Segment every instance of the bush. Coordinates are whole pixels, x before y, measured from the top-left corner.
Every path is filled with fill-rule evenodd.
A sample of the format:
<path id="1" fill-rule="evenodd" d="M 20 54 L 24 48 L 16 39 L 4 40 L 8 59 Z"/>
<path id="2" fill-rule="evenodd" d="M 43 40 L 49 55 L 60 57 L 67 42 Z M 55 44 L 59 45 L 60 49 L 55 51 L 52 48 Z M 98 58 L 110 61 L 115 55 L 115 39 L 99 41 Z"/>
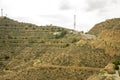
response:
<path id="1" fill-rule="evenodd" d="M 113 64 L 118 65 L 120 65 L 120 61 L 114 61 Z"/>
<path id="2" fill-rule="evenodd" d="M 62 31 L 60 34 L 56 35 L 55 36 L 56 39 L 61 38 L 63 38 L 65 36 L 67 32 L 66 31 Z"/>
<path id="3" fill-rule="evenodd" d="M 113 63 L 115 66 L 115 70 L 119 70 L 119 66 L 117 65 L 120 65 L 120 61 L 114 61 Z"/>
<path id="4" fill-rule="evenodd" d="M 115 65 L 115 70 L 119 70 L 119 66 L 117 65 Z"/>
<path id="5" fill-rule="evenodd" d="M 72 38 L 74 39 L 71 39 L 71 43 L 74 43 L 78 41 L 76 38 Z"/>
<path id="6" fill-rule="evenodd" d="M 14 38 L 10 35 L 8 35 L 8 39 L 12 39 Z"/>
<path id="7" fill-rule="evenodd" d="M 26 26 L 25 30 L 29 29 L 27 28 Z"/>
<path id="8" fill-rule="evenodd" d="M 2 67 L 4 65 L 1 61 L 0 63 L 0 67 Z"/>
<path id="9" fill-rule="evenodd" d="M 69 44 L 65 44 L 64 46 L 63 44 L 63 48 L 65 48 L 69 46 Z"/>
<path id="10" fill-rule="evenodd" d="M 1 63 L 0 61 L 0 69 L 3 69 L 5 66 L 2 61 Z"/>
<path id="11" fill-rule="evenodd" d="M 9 60 L 7 59 L 11 58 L 7 55 L 5 55 L 4 58 L 5 60 Z"/>
<path id="12" fill-rule="evenodd" d="M 45 41 L 43 40 L 41 40 L 40 43 L 45 43 Z"/>

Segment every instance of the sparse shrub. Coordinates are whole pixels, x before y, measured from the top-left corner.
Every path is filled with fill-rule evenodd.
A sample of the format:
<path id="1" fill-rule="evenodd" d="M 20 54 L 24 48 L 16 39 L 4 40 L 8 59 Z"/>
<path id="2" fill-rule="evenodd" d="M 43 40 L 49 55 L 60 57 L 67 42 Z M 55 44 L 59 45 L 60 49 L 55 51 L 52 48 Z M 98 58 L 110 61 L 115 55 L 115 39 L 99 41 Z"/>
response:
<path id="1" fill-rule="evenodd" d="M 26 26 L 25 30 L 29 29 L 27 28 Z"/>
<path id="2" fill-rule="evenodd" d="M 120 61 L 116 60 L 118 61 L 114 61 L 113 63 L 115 66 L 115 70 L 119 70 L 119 66 L 117 65 L 120 65 Z"/>
<path id="3" fill-rule="evenodd" d="M 54 38 L 56 39 L 61 38 L 61 35 L 55 35 Z"/>
<path id="4" fill-rule="evenodd" d="M 4 55 L 4 60 L 8 60 L 10 57 L 8 55 Z"/>
<path id="5" fill-rule="evenodd" d="M 27 25 L 30 27 L 32 27 L 32 24 Z"/>
<path id="6" fill-rule="evenodd" d="M 119 66 L 117 65 L 115 65 L 115 70 L 119 70 Z"/>
<path id="7" fill-rule="evenodd" d="M 9 68 L 8 67 L 4 67 L 4 70 L 9 70 Z"/>
<path id="8" fill-rule="evenodd" d="M 76 38 L 73 38 L 71 41 L 71 43 L 74 43 L 78 41 Z"/>
<path id="9" fill-rule="evenodd" d="M 37 41 L 35 40 L 30 40 L 29 43 L 37 43 Z"/>
<path id="10" fill-rule="evenodd" d="M 113 64 L 118 65 L 120 65 L 120 61 L 117 61 L 113 62 Z"/>
<path id="11" fill-rule="evenodd" d="M 63 48 L 65 48 L 69 46 L 68 42 L 67 44 L 63 45 Z"/>
<path id="12" fill-rule="evenodd" d="M 14 37 L 14 39 L 17 39 L 17 37 Z"/>
<path id="13" fill-rule="evenodd" d="M 67 32 L 65 31 L 63 31 L 59 34 L 53 36 L 57 39 L 62 38 L 66 35 Z"/>
<path id="14" fill-rule="evenodd" d="M 47 37 L 47 38 L 52 39 L 56 38 L 55 37 L 53 34 L 49 34 Z"/>
<path id="15" fill-rule="evenodd" d="M 9 35 L 8 34 L 8 39 L 13 39 L 13 37 Z"/>
<path id="16" fill-rule="evenodd" d="M 45 41 L 43 40 L 41 40 L 40 43 L 45 43 Z"/>
<path id="17" fill-rule="evenodd" d="M 4 26 L 9 26 L 9 24 L 5 24 Z"/>
<path id="18" fill-rule="evenodd" d="M 3 43 L 7 42 L 5 41 L 5 40 L 1 42 Z"/>
<path id="19" fill-rule="evenodd" d="M 14 53 L 14 51 L 11 51 L 11 53 Z"/>
<path id="20" fill-rule="evenodd" d="M 2 61 L 1 63 L 0 61 L 0 67 L 4 66 L 3 65 Z"/>
<path id="21" fill-rule="evenodd" d="M 33 27 L 33 31 L 34 30 L 37 28 Z"/>
<path id="22" fill-rule="evenodd" d="M 4 62 L 0 62 L 0 69 L 4 69 L 5 67 L 6 66 L 2 63 Z"/>

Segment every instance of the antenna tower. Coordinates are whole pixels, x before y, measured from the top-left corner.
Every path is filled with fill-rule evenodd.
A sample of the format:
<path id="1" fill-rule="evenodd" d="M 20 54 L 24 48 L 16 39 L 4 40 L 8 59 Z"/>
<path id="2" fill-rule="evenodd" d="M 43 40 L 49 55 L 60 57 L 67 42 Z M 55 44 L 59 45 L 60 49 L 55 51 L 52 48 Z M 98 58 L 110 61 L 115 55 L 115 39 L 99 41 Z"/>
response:
<path id="1" fill-rule="evenodd" d="M 74 15 L 74 31 L 76 28 L 76 15 Z"/>
<path id="2" fill-rule="evenodd" d="M 3 16 L 3 9 L 1 9 L 1 16 Z"/>

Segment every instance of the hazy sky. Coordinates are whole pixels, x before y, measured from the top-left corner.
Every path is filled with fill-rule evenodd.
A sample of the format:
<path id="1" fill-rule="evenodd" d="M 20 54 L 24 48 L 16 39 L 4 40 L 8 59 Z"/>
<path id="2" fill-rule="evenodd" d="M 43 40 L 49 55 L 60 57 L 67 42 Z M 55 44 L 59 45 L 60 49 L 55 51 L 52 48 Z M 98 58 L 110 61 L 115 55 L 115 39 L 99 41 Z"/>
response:
<path id="1" fill-rule="evenodd" d="M 76 22 L 77 24 L 76 29 L 78 30 L 82 30 L 87 31 L 97 23 L 103 21 L 107 19 L 120 17 L 120 0 L 0 0 L 0 8 L 3 8 L 4 10 L 4 15 L 8 14 L 7 15 L 7 16 L 13 19 L 24 22 L 30 22 L 39 25 L 47 25 L 51 24 L 65 27 L 69 28 L 73 28 L 73 16 L 75 13 L 77 17 Z"/>

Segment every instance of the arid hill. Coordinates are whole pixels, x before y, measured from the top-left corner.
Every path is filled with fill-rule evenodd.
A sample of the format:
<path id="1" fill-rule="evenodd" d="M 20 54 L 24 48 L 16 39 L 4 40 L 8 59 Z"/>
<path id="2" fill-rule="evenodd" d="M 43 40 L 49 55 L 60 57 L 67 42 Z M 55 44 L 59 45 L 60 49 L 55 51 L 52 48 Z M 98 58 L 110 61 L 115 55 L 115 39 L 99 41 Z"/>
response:
<path id="1" fill-rule="evenodd" d="M 119 64 L 120 60 L 120 19 L 118 18 L 114 18 L 116 19 L 111 19 L 104 22 L 98 24 L 89 31 L 89 33 L 96 35 L 97 35 L 97 39 L 93 41 L 91 41 L 91 45 L 95 46 L 97 48 L 104 49 L 106 54 L 109 54 L 111 57 L 116 56 L 115 60 L 115 64 Z M 119 80 L 120 78 L 120 70 L 119 70 L 117 71 L 113 74 L 109 74 L 103 71 L 104 72 L 100 72 L 93 75 L 86 80 Z M 117 66 L 114 67 L 117 68 Z"/>
<path id="2" fill-rule="evenodd" d="M 88 33 L 90 33 L 96 35 L 97 35 L 97 39 L 91 42 L 93 43 L 92 46 L 93 44 L 96 48 L 100 48 L 105 50 L 105 54 L 106 53 L 112 56 L 119 55 L 120 55 L 120 19 L 118 18 L 114 18 L 116 19 L 105 20 L 107 21 L 98 24 L 93 27 Z"/>
<path id="3" fill-rule="evenodd" d="M 120 30 L 120 18 L 115 18 L 113 19 L 109 19 L 103 22 L 97 24 L 87 33 L 92 34 L 98 36 L 102 31 L 107 30 Z"/>
<path id="4" fill-rule="evenodd" d="M 72 30 L 63 28 L 61 27 L 50 25 L 43 26 L 39 26 L 32 24 L 28 23 L 24 23 L 13 20 L 6 17 L 0 17 L 0 80 L 52 80 L 85 80 L 95 73 L 100 71 L 100 69 L 105 67 L 108 63 L 112 62 L 117 58 L 118 60 L 119 56 L 120 49 L 119 42 L 119 34 L 119 27 L 112 29 L 111 30 L 107 29 L 104 31 L 99 31 L 99 36 L 96 37 L 96 39 L 89 39 L 85 38 L 85 34 Z M 111 57 L 111 54 L 115 54 L 113 55 Z M 111 23 L 109 20 L 108 23 L 109 21 L 111 25 Z M 117 26 L 117 21 L 116 24 Z"/>

